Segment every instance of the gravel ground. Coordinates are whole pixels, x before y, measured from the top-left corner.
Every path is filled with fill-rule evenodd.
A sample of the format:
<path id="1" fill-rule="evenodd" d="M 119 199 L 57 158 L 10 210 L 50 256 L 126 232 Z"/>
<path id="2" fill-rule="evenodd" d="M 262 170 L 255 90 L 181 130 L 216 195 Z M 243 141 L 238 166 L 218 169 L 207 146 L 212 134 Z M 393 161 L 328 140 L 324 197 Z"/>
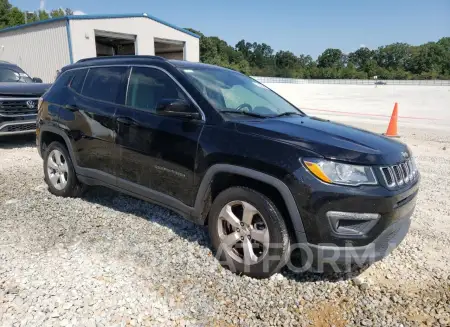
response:
<path id="1" fill-rule="evenodd" d="M 0 325 L 5 326 L 334 326 L 450 326 L 450 320 L 450 161 L 450 132 L 410 130 L 404 131 L 402 140 L 408 143 L 414 151 L 422 176 L 421 189 L 410 232 L 404 242 L 389 257 L 354 275 L 330 274 L 294 274 L 286 270 L 264 281 L 237 276 L 222 268 L 212 254 L 206 229 L 196 226 L 165 209 L 103 188 L 92 188 L 80 199 L 57 198 L 49 193 L 43 180 L 42 163 L 31 138 L 18 137 L 11 141 L 0 140 Z"/>

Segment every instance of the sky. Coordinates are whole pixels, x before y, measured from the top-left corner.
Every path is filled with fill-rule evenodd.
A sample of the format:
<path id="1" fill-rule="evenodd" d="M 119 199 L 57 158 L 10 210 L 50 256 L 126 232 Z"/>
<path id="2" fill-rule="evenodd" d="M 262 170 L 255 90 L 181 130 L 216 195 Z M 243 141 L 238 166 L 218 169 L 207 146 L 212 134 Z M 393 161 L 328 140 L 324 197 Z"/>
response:
<path id="1" fill-rule="evenodd" d="M 106 14 L 147 13 L 180 27 L 190 27 L 200 31 L 207 36 L 218 36 L 233 46 L 241 39 L 251 42 L 266 43 L 276 51 L 280 50 L 291 51 L 297 55 L 310 54 L 314 59 L 327 48 L 338 48 L 347 53 L 355 50 L 362 46 L 372 48 L 396 42 L 404 42 L 415 45 L 437 40 L 442 37 L 450 35 L 450 0 L 335 0 L 309 1 L 297 0 L 218 0 L 214 1 L 198 0 L 185 1 L 174 0 L 45 0 L 45 10 L 66 7 L 89 14 Z M 40 0 L 10 0 L 11 4 L 23 10 L 38 10 L 40 5 Z"/>

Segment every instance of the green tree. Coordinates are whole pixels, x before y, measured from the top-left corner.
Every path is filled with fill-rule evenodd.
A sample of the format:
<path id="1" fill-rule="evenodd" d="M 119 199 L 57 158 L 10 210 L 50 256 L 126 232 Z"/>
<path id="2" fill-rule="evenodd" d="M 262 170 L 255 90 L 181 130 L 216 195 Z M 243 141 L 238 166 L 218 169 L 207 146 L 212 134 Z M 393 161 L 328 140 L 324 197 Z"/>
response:
<path id="1" fill-rule="evenodd" d="M 25 24 L 25 21 L 24 14 L 20 9 L 16 7 L 12 7 L 7 17 L 8 17 L 8 21 L 7 26 L 13 26 Z"/>
<path id="2" fill-rule="evenodd" d="M 292 70 L 296 68 L 298 64 L 298 59 L 292 52 L 288 51 L 280 51 L 276 53 L 275 57 L 276 67 L 281 69 L 284 70 Z"/>
<path id="3" fill-rule="evenodd" d="M 59 8 L 60 9 L 54 9 L 50 11 L 50 15 L 52 18 L 65 16 L 65 13 L 63 9 Z"/>
<path id="4" fill-rule="evenodd" d="M 50 16 L 47 12 L 43 10 L 39 10 L 37 14 L 39 18 L 39 20 L 46 20 L 50 18 Z"/>
<path id="5" fill-rule="evenodd" d="M 235 46 L 236 50 L 240 52 L 244 55 L 244 58 L 248 61 L 250 58 L 252 50 L 252 44 L 248 42 L 247 42 L 243 39 L 242 38 Z"/>
<path id="6" fill-rule="evenodd" d="M 390 45 L 379 47 L 375 54 L 375 57 L 377 61 L 379 66 L 390 69 L 405 69 L 409 63 L 411 56 L 411 48 L 409 44 L 403 43 L 395 43 Z"/>
<path id="7" fill-rule="evenodd" d="M 65 11 L 65 15 L 68 16 L 74 15 L 73 14 L 73 10 L 69 8 L 67 8 L 63 11 Z"/>
<path id="8" fill-rule="evenodd" d="M 373 60 L 374 56 L 374 51 L 371 50 L 366 47 L 362 47 L 360 48 L 354 52 L 350 53 L 348 57 L 349 62 L 353 64 L 356 68 L 357 69 L 365 70 L 371 60 Z"/>
<path id="9" fill-rule="evenodd" d="M 319 56 L 318 61 L 318 67 L 325 68 L 340 68 L 344 66 L 344 57 L 342 51 L 339 49 L 334 49 L 331 48 L 327 49 Z"/>
<path id="10" fill-rule="evenodd" d="M 0 29 L 9 26 L 9 13 L 12 7 L 8 0 L 0 0 Z"/>
<path id="11" fill-rule="evenodd" d="M 442 71 L 443 66 L 445 58 L 445 49 L 438 44 L 434 42 L 430 42 L 423 45 L 416 47 L 412 48 L 412 56 L 409 65 L 408 70 L 416 74 L 421 74 L 425 72 L 430 73 L 434 73 L 437 77 Z"/>

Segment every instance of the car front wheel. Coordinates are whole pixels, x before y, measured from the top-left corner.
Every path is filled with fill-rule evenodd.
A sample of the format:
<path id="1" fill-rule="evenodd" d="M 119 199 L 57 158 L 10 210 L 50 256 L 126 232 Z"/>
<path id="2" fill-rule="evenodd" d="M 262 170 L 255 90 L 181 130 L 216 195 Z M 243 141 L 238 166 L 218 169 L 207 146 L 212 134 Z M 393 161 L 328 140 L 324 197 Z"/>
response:
<path id="1" fill-rule="evenodd" d="M 289 252 L 289 238 L 285 222 L 279 211 L 268 197 L 251 189 L 242 187 L 232 187 L 219 194 L 214 201 L 209 216 L 209 233 L 218 258 L 223 266 L 225 266 L 235 273 L 240 273 L 257 278 L 265 278 L 271 276 L 284 266 Z"/>

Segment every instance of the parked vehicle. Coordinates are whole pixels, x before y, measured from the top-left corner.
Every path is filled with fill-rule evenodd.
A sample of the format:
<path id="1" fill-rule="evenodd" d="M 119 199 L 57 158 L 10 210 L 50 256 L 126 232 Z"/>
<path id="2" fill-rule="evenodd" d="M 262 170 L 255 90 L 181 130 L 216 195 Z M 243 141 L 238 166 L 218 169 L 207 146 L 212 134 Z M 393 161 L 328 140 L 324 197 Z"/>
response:
<path id="1" fill-rule="evenodd" d="M 38 99 L 50 86 L 50 84 L 43 84 L 41 79 L 37 78 L 31 78 L 18 66 L 4 61 L 0 61 L 0 136 L 14 134 L 33 133 L 36 128 L 36 117 L 37 113 Z"/>
<path id="2" fill-rule="evenodd" d="M 403 239 L 408 230 L 419 186 L 419 174 L 407 146 L 389 138 L 347 126 L 308 116 L 284 99 L 260 83 L 235 71 L 209 65 L 144 56 L 116 57 L 86 59 L 64 68 L 54 85 L 43 97 L 38 116 L 37 148 L 44 161 L 44 175 L 50 191 L 57 196 L 71 197 L 80 195 L 85 185 L 102 185 L 136 197 L 168 207 L 196 223 L 208 225 L 212 243 L 222 263 L 234 271 L 256 277 L 268 277 L 285 265 L 292 245 L 303 250 L 302 260 L 317 263 L 333 260 L 343 263 L 365 260 L 379 260 Z"/>

